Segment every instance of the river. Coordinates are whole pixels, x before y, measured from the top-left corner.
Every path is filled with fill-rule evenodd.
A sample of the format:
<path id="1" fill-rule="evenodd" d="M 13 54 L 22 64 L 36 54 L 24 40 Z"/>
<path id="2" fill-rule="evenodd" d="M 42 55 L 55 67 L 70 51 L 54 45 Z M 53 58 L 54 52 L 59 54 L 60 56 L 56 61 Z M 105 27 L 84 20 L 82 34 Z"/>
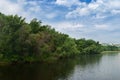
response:
<path id="1" fill-rule="evenodd" d="M 68 59 L 62 60 L 52 63 L 46 63 L 42 64 L 38 63 L 32 64 L 22 64 L 14 65 L 0 66 L 0 80 L 120 80 L 120 53 L 116 53 L 112 52 L 114 53 L 107 53 L 96 55 L 84 55 L 77 57 L 74 59 Z"/>

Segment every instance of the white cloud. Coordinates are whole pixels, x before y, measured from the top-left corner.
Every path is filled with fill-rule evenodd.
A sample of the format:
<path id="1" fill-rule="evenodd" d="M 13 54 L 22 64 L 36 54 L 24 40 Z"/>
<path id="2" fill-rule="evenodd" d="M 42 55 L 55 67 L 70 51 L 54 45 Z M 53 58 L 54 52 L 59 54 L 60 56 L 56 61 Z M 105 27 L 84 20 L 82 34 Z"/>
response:
<path id="1" fill-rule="evenodd" d="M 75 10 L 68 12 L 68 15 L 67 13 L 66 18 L 72 18 L 73 17 L 74 18 L 82 16 L 88 16 L 92 13 L 93 13 L 97 12 L 95 11 L 99 6 L 100 5 L 95 3 L 97 2 L 93 2 L 89 4 L 81 3 L 82 4 L 78 6 Z"/>
<path id="2" fill-rule="evenodd" d="M 114 14 L 120 14 L 120 10 L 112 10 L 111 13 Z"/>
<path id="3" fill-rule="evenodd" d="M 81 3 L 81 5 L 79 5 L 76 9 L 69 12 L 68 13 L 66 16 L 66 18 L 77 18 L 83 16 L 87 16 L 85 17 L 90 16 L 97 19 L 102 19 L 113 15 L 120 14 L 120 0 L 97 0 L 96 2 L 92 2 L 88 4 L 85 5 L 85 4 L 83 3 Z M 82 4 L 84 4 L 83 6 Z"/>
<path id="4" fill-rule="evenodd" d="M 42 10 L 41 9 L 41 8 L 38 1 L 34 1 L 30 0 L 32 1 L 22 0 L 24 1 L 24 5 L 22 6 L 29 5 L 28 11 L 30 11 L 36 13 Z M 22 3 L 20 1 L 17 3 Z"/>
<path id="5" fill-rule="evenodd" d="M 55 28 L 56 28 L 56 30 L 60 31 L 65 32 L 65 30 L 69 30 L 72 31 L 76 29 L 80 29 L 84 28 L 84 25 L 80 23 L 71 22 L 65 21 L 66 22 L 61 22 L 51 23 L 53 24 L 49 23 Z"/>
<path id="6" fill-rule="evenodd" d="M 105 24 L 96 24 L 95 27 L 96 29 L 103 30 L 108 30 L 109 28 L 109 26 Z"/>
<path id="7" fill-rule="evenodd" d="M 107 17 L 108 16 L 100 13 L 98 14 L 97 14 L 92 18 L 97 19 L 103 19 Z"/>
<path id="8" fill-rule="evenodd" d="M 90 11 L 89 10 L 88 8 L 84 8 L 80 9 L 82 8 L 77 8 L 77 9 L 73 11 L 68 13 L 66 16 L 66 18 L 77 18 L 79 16 L 88 16 Z"/>
<path id="9" fill-rule="evenodd" d="M 88 8 L 94 10 L 98 8 L 99 6 L 99 4 L 97 4 L 94 2 L 90 4 L 89 3 Z"/>
<path id="10" fill-rule="evenodd" d="M 40 9 L 39 3 L 38 5 L 37 2 L 31 1 L 32 2 L 25 0 L 18 0 L 14 2 L 11 1 L 13 0 L 1 0 L 0 3 L 0 12 L 1 12 L 8 15 L 12 15 L 19 14 L 17 15 L 25 17 L 28 22 L 33 18 L 36 17 L 35 13 L 39 11 L 40 11 L 41 7 Z M 29 8 L 26 9 L 26 7 L 25 9 L 26 5 L 29 5 Z"/>
<path id="11" fill-rule="evenodd" d="M 33 6 L 28 9 L 33 12 L 37 12 L 40 11 L 40 6 Z"/>
<path id="12" fill-rule="evenodd" d="M 57 15 L 57 13 L 48 13 L 50 14 L 46 14 L 45 17 L 49 19 L 55 18 Z"/>
<path id="13" fill-rule="evenodd" d="M 22 12 L 22 9 L 19 4 L 13 3 L 8 0 L 1 0 L 0 3 L 0 12 L 7 14 L 16 14 L 20 12 L 21 10 Z"/>
<path id="14" fill-rule="evenodd" d="M 79 0 L 56 0 L 55 4 L 59 5 L 68 6 L 66 7 L 71 7 L 73 5 L 79 5 L 80 4 Z"/>
<path id="15" fill-rule="evenodd" d="M 114 9 L 120 9 L 120 0 L 111 0 L 113 1 L 108 1 L 108 3 L 106 3 L 106 6 L 108 6 Z"/>
<path id="16" fill-rule="evenodd" d="M 74 38 L 78 38 L 82 37 L 82 39 L 84 35 L 81 35 L 82 31 L 81 33 L 82 30 L 86 32 L 87 32 L 85 27 L 84 24 L 72 22 L 67 21 L 63 21 L 63 22 L 49 23 L 50 25 L 58 31 L 69 35 L 69 36 Z M 80 31 L 80 32 L 77 31 L 81 30 Z"/>

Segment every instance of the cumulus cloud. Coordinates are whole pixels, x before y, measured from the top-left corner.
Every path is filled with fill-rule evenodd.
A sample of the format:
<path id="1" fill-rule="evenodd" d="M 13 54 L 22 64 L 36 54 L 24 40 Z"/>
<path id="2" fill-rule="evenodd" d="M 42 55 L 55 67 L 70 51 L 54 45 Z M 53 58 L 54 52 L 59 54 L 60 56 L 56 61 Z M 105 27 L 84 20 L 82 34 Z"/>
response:
<path id="1" fill-rule="evenodd" d="M 103 30 L 108 30 L 109 28 L 109 26 L 105 24 L 96 24 L 95 27 L 96 29 Z"/>
<path id="2" fill-rule="evenodd" d="M 63 33 L 63 30 L 74 30 L 79 28 L 83 28 L 85 26 L 83 24 L 79 23 L 72 22 L 64 21 L 62 22 L 53 23 L 51 24 L 50 22 L 51 25 L 59 31 L 62 31 Z"/>
<path id="3" fill-rule="evenodd" d="M 80 4 L 79 0 L 56 0 L 55 4 L 60 5 L 66 6 L 67 7 L 71 7 L 73 5 L 79 5 Z"/>
<path id="4" fill-rule="evenodd" d="M 99 19 L 108 17 L 114 15 L 119 14 L 120 16 L 120 0 L 96 0 L 98 1 L 94 1 L 88 4 L 84 5 L 79 5 L 76 9 L 69 12 L 68 13 L 66 16 L 66 18 L 75 18 L 83 16 L 87 17 L 85 16 L 90 16 L 97 19 L 98 18 Z"/>
<path id="5" fill-rule="evenodd" d="M 1 0 L 0 3 L 0 11 L 6 14 L 16 14 L 20 12 L 21 10 L 22 12 L 22 8 L 18 6 L 20 6 L 21 5 L 14 3 L 13 3 L 9 0 Z"/>
<path id="6" fill-rule="evenodd" d="M 55 13 L 51 13 L 44 15 L 47 17 L 45 18 L 51 19 L 56 17 L 58 15 Z"/>
<path id="7" fill-rule="evenodd" d="M 12 0 L 1 0 L 0 3 L 0 12 L 4 13 L 5 14 L 9 15 L 13 14 L 11 15 L 19 14 L 17 15 L 25 17 L 27 21 L 29 21 L 33 18 L 37 16 L 33 14 L 37 13 L 36 12 L 40 11 L 40 7 L 38 3 L 33 1 L 21 0 L 17 0 L 13 2 Z M 25 7 L 29 5 L 29 8 Z"/>
<path id="8" fill-rule="evenodd" d="M 90 32 L 88 31 L 86 26 L 84 24 L 80 23 L 73 22 L 67 21 L 61 21 L 63 22 L 50 23 L 48 24 L 53 25 L 51 26 L 57 30 L 57 31 L 67 34 L 71 37 L 76 38 L 85 37 L 85 32 L 88 32 L 86 31 Z"/>
<path id="9" fill-rule="evenodd" d="M 112 10 L 111 13 L 114 14 L 120 14 L 120 10 Z"/>

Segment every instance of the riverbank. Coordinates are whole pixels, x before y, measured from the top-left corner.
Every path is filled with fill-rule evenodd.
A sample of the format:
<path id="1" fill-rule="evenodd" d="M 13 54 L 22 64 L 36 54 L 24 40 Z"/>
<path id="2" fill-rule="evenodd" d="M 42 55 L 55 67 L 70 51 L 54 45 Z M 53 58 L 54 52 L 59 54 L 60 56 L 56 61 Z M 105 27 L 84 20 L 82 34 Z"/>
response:
<path id="1" fill-rule="evenodd" d="M 105 53 L 116 53 L 120 52 L 120 51 L 103 51 L 102 54 Z"/>
<path id="2" fill-rule="evenodd" d="M 8 62 L 2 61 L 4 62 L 0 62 L 0 66 L 10 65 L 10 62 Z"/>

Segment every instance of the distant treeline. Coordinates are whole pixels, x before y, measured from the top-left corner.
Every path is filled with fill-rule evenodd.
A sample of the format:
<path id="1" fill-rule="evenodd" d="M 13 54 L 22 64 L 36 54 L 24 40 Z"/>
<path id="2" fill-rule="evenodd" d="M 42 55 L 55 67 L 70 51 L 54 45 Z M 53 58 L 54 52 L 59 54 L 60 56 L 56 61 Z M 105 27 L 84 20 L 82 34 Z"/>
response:
<path id="1" fill-rule="evenodd" d="M 16 15 L 5 15 L 1 13 L 0 14 L 0 59 L 1 61 L 16 62 L 24 62 L 43 61 L 48 61 L 55 60 L 63 58 L 71 57 L 82 54 L 97 54 L 101 53 L 102 49 L 101 43 L 100 45 L 99 42 L 93 41 L 95 40 L 78 39 L 70 38 L 68 35 L 55 31 L 55 29 L 48 25 L 42 25 L 42 22 L 36 19 L 31 20 L 30 23 L 25 22 L 25 19 Z"/>
<path id="2" fill-rule="evenodd" d="M 101 50 L 106 51 L 120 51 L 120 47 L 119 47 L 115 45 L 111 45 L 107 44 L 109 45 L 105 45 L 101 48 L 104 48 Z"/>

